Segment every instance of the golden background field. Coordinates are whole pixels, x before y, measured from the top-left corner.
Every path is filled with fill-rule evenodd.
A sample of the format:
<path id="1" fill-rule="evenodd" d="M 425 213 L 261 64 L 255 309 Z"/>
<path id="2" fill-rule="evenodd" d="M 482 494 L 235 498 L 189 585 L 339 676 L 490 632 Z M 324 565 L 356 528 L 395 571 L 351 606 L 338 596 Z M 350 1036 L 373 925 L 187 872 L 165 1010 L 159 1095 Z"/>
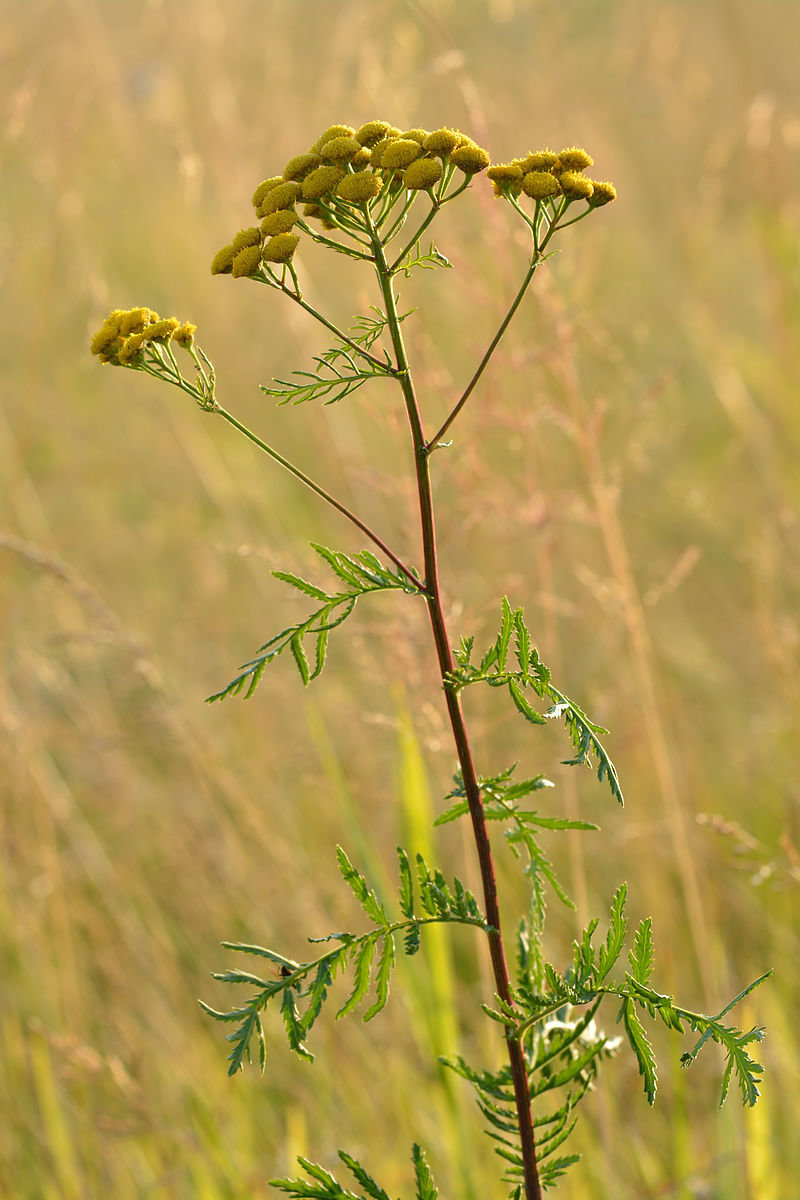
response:
<path id="1" fill-rule="evenodd" d="M 677 2 L 550 0 L 154 1 L 6 0 L 1 45 L 0 689 L 0 1195 L 15 1199 L 252 1200 L 302 1152 L 330 1164 L 337 1145 L 363 1158 L 390 1193 L 408 1195 L 410 1142 L 424 1143 L 445 1197 L 503 1196 L 469 1089 L 439 1074 L 434 1055 L 458 1048 L 475 1062 L 496 1060 L 495 1030 L 477 1011 L 492 989 L 473 937 L 460 932 L 398 970 L 391 1005 L 374 1023 L 320 1021 L 313 1067 L 292 1060 L 276 1020 L 269 1020 L 269 1073 L 226 1079 L 224 1035 L 194 1002 L 232 1003 L 208 972 L 233 964 L 220 939 L 259 941 L 301 958 L 305 937 L 361 924 L 333 867 L 337 840 L 388 891 L 395 843 L 430 837 L 438 861 L 476 884 L 466 828 L 428 831 L 453 769 L 423 613 L 409 597 L 376 598 L 333 640 L 326 676 L 305 693 L 291 663 L 280 661 L 250 703 L 202 704 L 263 641 L 304 610 L 270 568 L 316 572 L 308 540 L 356 551 L 363 541 L 221 422 L 146 377 L 100 367 L 87 353 L 89 335 L 110 308 L 145 304 L 193 321 L 219 372 L 221 401 L 356 508 L 407 556 L 417 558 L 414 498 L 399 398 L 380 385 L 330 408 L 277 409 L 256 384 L 308 364 L 328 343 L 311 321 L 266 291 L 208 273 L 211 254 L 250 218 L 250 192 L 333 122 L 462 127 L 501 161 L 543 145 L 585 144 L 620 200 L 566 233 L 435 465 L 442 567 L 451 631 L 492 638 L 501 594 L 524 606 L 542 654 L 562 687 L 607 726 L 628 802 L 621 813 L 589 773 L 569 774 L 562 731 L 530 729 L 493 693 L 466 697 L 481 772 L 514 762 L 555 779 L 553 810 L 600 821 L 604 833 L 548 840 L 579 913 L 551 905 L 550 953 L 562 961 L 577 930 L 628 880 L 631 919 L 653 913 L 662 984 L 689 1005 L 714 1011 L 764 969 L 777 972 L 737 1013 L 742 1024 L 766 1023 L 764 1100 L 744 1114 L 737 1093 L 716 1113 L 720 1061 L 714 1049 L 687 1075 L 677 1061 L 686 1044 L 657 1032 L 661 1094 L 650 1112 L 630 1054 L 609 1065 L 574 1140 L 585 1156 L 558 1193 L 573 1200 L 663 1197 L 769 1200 L 794 1195 L 798 1173 L 798 564 L 800 269 L 800 111 L 795 78 L 800 9 L 792 0 Z M 404 283 L 401 299 L 422 309 L 406 326 L 431 429 L 469 376 L 524 272 L 524 244 L 512 214 L 481 179 L 433 228 L 454 268 Z M 305 246 L 298 261 L 309 296 L 342 323 L 377 299 L 366 271 Z M 525 897 L 517 871 L 499 848 L 508 928 Z"/>

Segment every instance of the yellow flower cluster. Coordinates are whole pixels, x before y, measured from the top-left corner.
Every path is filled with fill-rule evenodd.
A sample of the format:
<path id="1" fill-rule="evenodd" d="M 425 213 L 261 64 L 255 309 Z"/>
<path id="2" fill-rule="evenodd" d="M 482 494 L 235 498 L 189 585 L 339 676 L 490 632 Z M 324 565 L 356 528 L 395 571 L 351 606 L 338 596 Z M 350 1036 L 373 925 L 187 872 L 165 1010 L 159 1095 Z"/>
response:
<path id="1" fill-rule="evenodd" d="M 112 310 L 92 338 L 90 345 L 91 353 L 100 358 L 101 362 L 132 367 L 149 342 L 173 342 L 188 350 L 192 345 L 196 326 L 188 322 L 183 323 L 172 317 L 163 319 L 153 310 L 144 307 L 127 310 Z"/>
<path id="2" fill-rule="evenodd" d="M 456 168 L 469 177 L 489 167 L 490 155 L 460 131 L 444 128 L 432 132 L 419 128 L 403 131 L 381 120 L 372 120 L 357 129 L 347 125 L 333 125 L 326 129 L 307 151 L 291 158 L 281 174 L 262 180 L 251 199 L 260 225 L 243 229 L 212 258 L 211 273 L 243 277 L 256 275 L 263 264 L 289 264 L 300 241 L 293 227 L 304 218 L 320 218 L 324 228 L 333 228 L 338 205 L 368 205 L 389 187 L 393 194 L 401 190 L 420 191 L 434 188 L 447 168 Z M 301 217 L 295 206 L 304 201 Z"/>
<path id="3" fill-rule="evenodd" d="M 583 172 L 593 164 L 593 159 L 583 148 L 569 147 L 557 153 L 547 149 L 530 153 L 507 164 L 494 164 L 488 168 L 487 175 L 492 180 L 496 196 L 517 196 L 522 192 L 536 201 L 555 200 L 563 196 L 568 202 L 584 198 L 593 209 L 609 203 L 616 199 L 616 191 L 612 183 L 591 180 Z"/>

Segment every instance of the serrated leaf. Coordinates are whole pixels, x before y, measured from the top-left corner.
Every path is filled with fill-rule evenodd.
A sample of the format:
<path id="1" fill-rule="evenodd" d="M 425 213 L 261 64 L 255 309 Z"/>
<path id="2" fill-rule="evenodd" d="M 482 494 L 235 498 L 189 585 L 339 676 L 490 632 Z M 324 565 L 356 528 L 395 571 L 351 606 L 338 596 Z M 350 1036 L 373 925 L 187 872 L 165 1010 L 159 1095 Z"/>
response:
<path id="1" fill-rule="evenodd" d="M 353 987 L 348 997 L 336 1015 L 337 1019 L 341 1018 L 353 1011 L 366 994 L 369 988 L 371 977 L 371 969 L 377 940 L 376 936 L 369 936 L 358 949 L 356 954 Z"/>
<path id="2" fill-rule="evenodd" d="M 439 826 L 454 821 L 460 817 L 469 813 L 469 803 L 465 800 L 458 800 L 451 807 L 434 819 L 433 826 Z"/>
<path id="3" fill-rule="evenodd" d="M 657 1089 L 657 1076 L 655 1059 L 652 1047 L 648 1040 L 635 1008 L 634 1002 L 630 997 L 626 997 L 622 1003 L 621 1015 L 628 1040 L 639 1064 L 639 1071 L 643 1078 L 645 1094 L 650 1105 L 654 1105 Z"/>
<path id="4" fill-rule="evenodd" d="M 615 894 L 610 909 L 610 926 L 605 943 L 600 949 L 598 957 L 596 976 L 594 982 L 596 986 L 604 980 L 619 957 L 623 948 L 627 926 L 627 922 L 624 915 L 625 906 L 627 895 L 627 883 L 622 883 Z"/>
<path id="5" fill-rule="evenodd" d="M 530 634 L 523 617 L 522 609 L 518 608 L 513 613 L 516 647 L 516 655 L 520 670 L 523 676 L 527 676 L 530 664 L 531 643 Z"/>
<path id="6" fill-rule="evenodd" d="M 389 1196 L 359 1162 L 355 1158 L 339 1149 L 338 1155 L 349 1169 L 371 1200 L 390 1200 Z"/>
<path id="7" fill-rule="evenodd" d="M 285 967 L 292 971 L 296 970 L 299 964 L 283 955 L 264 947 L 253 944 L 238 942 L 223 941 L 221 944 L 223 948 L 237 952 L 266 958 L 281 967 Z"/>
<path id="8" fill-rule="evenodd" d="M 513 678 L 508 681 L 509 692 L 515 705 L 518 710 L 526 719 L 532 723 L 541 725 L 546 723 L 546 719 L 536 710 L 531 705 L 525 696 L 521 687 Z"/>
<path id="9" fill-rule="evenodd" d="M 726 1060 L 725 1066 L 722 1079 L 719 1106 L 720 1110 L 723 1107 L 729 1091 L 732 1074 L 733 1062 L 733 1058 L 729 1055 Z"/>
<path id="10" fill-rule="evenodd" d="M 408 918 L 413 918 L 414 912 L 413 878 L 408 856 L 401 847 L 397 847 L 398 860 L 400 879 L 399 899 L 400 909 L 403 915 Z"/>
<path id="11" fill-rule="evenodd" d="M 298 590 L 311 597 L 326 602 L 330 601 L 334 598 L 320 588 L 292 573 L 278 570 L 273 570 L 271 573 L 274 577 L 287 583 Z"/>
<path id="12" fill-rule="evenodd" d="M 315 655 L 315 665 L 314 670 L 311 675 L 311 679 L 317 678 L 321 673 L 324 667 L 327 655 L 327 651 L 328 629 L 322 629 L 317 635 L 317 641 Z"/>
<path id="13" fill-rule="evenodd" d="M 247 983 L 263 989 L 267 990 L 275 986 L 280 987 L 280 984 L 276 985 L 271 984 L 254 974 L 234 969 L 219 973 L 212 971 L 212 977 L 221 982 L 237 984 L 238 983 Z"/>
<path id="14" fill-rule="evenodd" d="M 384 938 L 376 974 L 376 994 L 375 1001 L 365 1012 L 363 1018 L 365 1022 L 374 1018 L 385 1006 L 389 997 L 391 972 L 395 963 L 395 951 L 394 938 L 392 934 L 387 934 Z"/>
<path id="15" fill-rule="evenodd" d="M 419 1145 L 415 1143 L 412 1148 L 412 1160 L 414 1165 L 416 1189 L 416 1200 L 438 1200 L 438 1189 L 435 1184 L 432 1174 L 428 1166 L 424 1153 Z"/>
<path id="16" fill-rule="evenodd" d="M 634 940 L 634 946 L 629 952 L 629 961 L 634 979 L 639 983 L 647 985 L 650 979 L 654 965 L 654 947 L 652 935 L 652 918 L 649 917 L 640 921 Z"/>
<path id="17" fill-rule="evenodd" d="M 259 1065 L 262 1075 L 266 1068 L 266 1062 L 267 1058 L 266 1045 L 262 1023 L 259 1016 L 256 1019 L 256 1029 L 258 1042 L 259 1056 Z"/>
<path id="18" fill-rule="evenodd" d="M 497 643 L 493 643 L 488 649 L 481 660 L 478 670 L 481 676 L 485 675 L 488 670 L 497 662 Z"/>
<path id="19" fill-rule="evenodd" d="M 214 1019 L 221 1022 L 232 1022 L 248 1015 L 250 1011 L 249 1005 L 242 1007 L 227 1011 L 223 1011 L 215 1009 L 199 998 L 198 1003 L 205 1013 Z"/>
<path id="20" fill-rule="evenodd" d="M 505 671 L 509 645 L 513 627 L 513 615 L 507 597 L 502 597 L 502 613 L 501 626 L 496 643 L 496 660 L 499 672 Z"/>
<path id="21" fill-rule="evenodd" d="M 580 1161 L 581 1156 L 577 1154 L 564 1156 L 558 1159 L 545 1161 L 540 1172 L 540 1182 L 543 1188 L 549 1189 L 555 1181 L 564 1175 L 569 1167 Z"/>
<path id="22" fill-rule="evenodd" d="M 550 830 L 565 830 L 596 831 L 600 829 L 598 825 L 593 823 L 565 818 L 553 818 L 543 817 L 536 812 L 521 810 L 514 810 L 514 819 L 522 823 Z"/>
<path id="23" fill-rule="evenodd" d="M 420 925 L 414 924 L 408 928 L 404 938 L 404 951 L 407 956 L 412 956 L 418 952 L 420 948 Z"/>
<path id="24" fill-rule="evenodd" d="M 337 859 L 340 872 L 345 881 L 351 889 L 367 915 L 375 924 L 386 926 L 390 924 L 389 917 L 374 892 L 370 890 L 364 878 L 353 865 L 342 847 L 337 845 Z"/>
<path id="25" fill-rule="evenodd" d="M 306 1010 L 302 1018 L 303 1033 L 305 1037 L 315 1022 L 327 997 L 327 992 L 333 976 L 333 969 L 338 959 L 325 958 L 319 963 L 314 979 L 308 993 L 307 999 Z"/>
<path id="26" fill-rule="evenodd" d="M 312 1185 L 308 1181 L 300 1179 L 274 1179 L 270 1181 L 270 1185 L 280 1190 L 285 1191 L 296 1197 L 307 1197 L 316 1200 L 355 1200 L 350 1193 L 344 1191 L 330 1172 L 302 1156 L 298 1156 L 298 1163 L 317 1183 Z"/>
<path id="27" fill-rule="evenodd" d="M 757 1028 L 745 1033 L 734 1030 L 727 1030 L 733 1037 L 726 1043 L 738 1080 L 744 1105 L 750 1107 L 755 1106 L 760 1094 L 759 1087 L 764 1067 L 752 1058 L 746 1048 L 749 1042 L 762 1040 L 764 1033 L 763 1028 Z M 719 1103 L 721 1108 L 725 1098 L 724 1092 Z"/>
<path id="28" fill-rule="evenodd" d="M 299 672 L 303 681 L 304 686 L 308 685 L 310 678 L 310 672 L 308 663 L 302 643 L 302 637 L 298 631 L 290 640 L 290 648 Z"/>
<path id="29" fill-rule="evenodd" d="M 287 987 L 283 992 L 281 999 L 281 1011 L 290 1047 L 299 1056 L 309 1061 L 313 1061 L 313 1056 L 303 1043 L 304 1030 L 299 1014 L 293 990 Z"/>

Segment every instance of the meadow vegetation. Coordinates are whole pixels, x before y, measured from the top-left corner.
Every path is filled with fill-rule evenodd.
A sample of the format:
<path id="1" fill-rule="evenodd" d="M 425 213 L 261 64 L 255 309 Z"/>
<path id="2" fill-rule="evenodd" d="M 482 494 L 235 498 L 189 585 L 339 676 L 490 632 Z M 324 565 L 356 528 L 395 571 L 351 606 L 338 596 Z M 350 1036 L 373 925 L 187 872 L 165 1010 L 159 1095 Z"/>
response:
<path id="1" fill-rule="evenodd" d="M 253 182 L 332 120 L 374 116 L 379 101 L 410 126 L 452 121 L 510 158 L 520 142 L 588 144 L 625 197 L 542 273 L 457 430 L 458 471 L 438 481 L 442 576 L 455 627 L 494 636 L 498 586 L 521 599 L 545 660 L 613 733 L 613 756 L 625 774 L 627 813 L 618 816 L 589 776 L 555 775 L 567 816 L 602 823 L 602 855 L 576 833 L 557 862 L 579 911 L 552 914 L 550 954 L 555 957 L 625 877 L 640 915 L 651 912 L 665 985 L 712 1012 L 755 975 L 777 969 L 738 1020 L 767 1024 L 765 1094 L 755 1110 L 715 1109 L 718 1063 L 699 1064 L 691 1095 L 668 1038 L 660 1039 L 660 1101 L 648 1111 L 632 1059 L 605 1067 L 613 1082 L 584 1104 L 583 1165 L 562 1185 L 565 1198 L 658 1196 L 745 1198 L 790 1194 L 797 1171 L 797 887 L 798 569 L 797 382 L 800 119 L 785 49 L 799 16 L 788 0 L 770 0 L 756 17 L 730 4 L 682 5 L 387 2 L 302 8 L 272 2 L 197 0 L 190 22 L 174 0 L 142 5 L 37 2 L 15 8 L 4 42 L 2 224 L 4 364 L 0 435 L 0 595 L 3 636 L 0 897 L 3 992 L 0 1035 L 0 1193 L 13 1197 L 254 1197 L 301 1152 L 322 1161 L 340 1144 L 385 1162 L 379 1179 L 392 1192 L 408 1191 L 407 1148 L 422 1129 L 443 1194 L 485 1196 L 495 1169 L 463 1179 L 458 1160 L 482 1133 L 470 1090 L 429 1065 L 440 1051 L 485 1059 L 489 1032 L 470 1015 L 493 988 L 471 938 L 443 934 L 403 978 L 379 1023 L 320 1024 L 314 1078 L 274 1039 L 267 1090 L 255 1073 L 224 1079 L 220 1039 L 194 1001 L 214 998 L 215 940 L 301 942 L 353 918 L 334 873 L 322 869 L 340 840 L 387 891 L 395 843 L 412 840 L 459 874 L 472 852 L 458 825 L 429 829 L 450 787 L 453 760 L 429 668 L 427 625 L 400 596 L 366 611 L 321 687 L 305 693 L 286 668 L 266 676 L 252 702 L 202 705 L 259 640 L 297 617 L 297 603 L 269 573 L 276 565 L 309 574 L 308 540 L 361 550 L 356 534 L 194 405 L 132 375 L 98 371 L 86 354 L 87 337 L 112 304 L 148 302 L 196 320 L 240 416 L 295 460 L 312 450 L 330 485 L 411 554 L 415 535 L 414 497 L 392 469 L 404 431 L 379 386 L 331 408 L 278 409 L 257 387 L 326 348 L 328 336 L 275 298 L 209 278 L 208 259 L 239 221 Z M 407 282 L 401 299 L 426 309 L 410 336 L 426 392 L 442 394 L 442 417 L 508 304 L 520 229 L 485 187 L 457 207 L 436 238 L 458 271 Z M 563 756 L 556 729 L 533 739 L 489 697 L 468 696 L 478 759 L 535 774 Z M 320 306 L 346 320 L 370 301 L 355 265 L 308 254 L 304 263 Z M 510 912 L 524 907 L 524 883 L 500 867 Z M 376 646 L 406 683 L 386 695 Z M 379 1121 L 386 1146 L 365 1133 Z"/>

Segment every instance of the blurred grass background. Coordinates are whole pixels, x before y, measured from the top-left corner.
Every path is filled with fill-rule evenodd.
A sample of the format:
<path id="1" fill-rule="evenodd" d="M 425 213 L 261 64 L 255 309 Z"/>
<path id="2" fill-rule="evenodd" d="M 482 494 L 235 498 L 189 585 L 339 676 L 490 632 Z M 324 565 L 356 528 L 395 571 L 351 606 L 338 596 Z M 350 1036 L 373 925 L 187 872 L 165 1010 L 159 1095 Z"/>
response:
<path id="1" fill-rule="evenodd" d="M 790 48 L 800 36 L 800 8 L 790 0 L 637 3 L 633 0 L 353 0 L 349 2 L 6 0 L 0 43 L 2 347 L 0 398 L 0 828 L 0 1195 L 11 1198 L 254 1198 L 302 1152 L 331 1165 L 337 1144 L 364 1158 L 389 1192 L 408 1194 L 410 1142 L 424 1143 L 445 1196 L 502 1196 L 469 1090 L 437 1072 L 435 1053 L 457 1049 L 477 1063 L 500 1053 L 476 1006 L 491 993 L 485 963 L 467 934 L 439 940 L 396 979 L 392 1005 L 374 1024 L 320 1022 L 313 1068 L 293 1061 L 271 1023 L 268 1074 L 225 1078 L 225 1042 L 194 1002 L 230 1003 L 208 972 L 230 963 L 220 939 L 261 941 L 301 957 L 305 938 L 359 921 L 333 870 L 336 840 L 388 890 L 395 842 L 404 837 L 476 883 L 466 829 L 429 830 L 453 769 L 423 613 L 405 597 L 376 600 L 333 645 L 325 679 L 304 693 L 290 663 L 279 663 L 251 702 L 205 707 L 202 699 L 303 603 L 269 576 L 270 567 L 312 570 L 308 539 L 359 550 L 354 533 L 226 427 L 144 377 L 102 369 L 87 354 L 88 335 L 110 308 L 145 304 L 193 321 L 218 369 L 222 402 L 344 498 L 408 556 L 417 557 L 413 487 L 398 402 L 378 387 L 334 408 L 275 409 L 256 384 L 305 364 L 327 344 L 310 321 L 261 290 L 208 275 L 211 254 L 249 219 L 251 190 L 334 121 L 461 126 L 501 160 L 543 145 L 585 144 L 621 198 L 562 239 L 436 466 L 442 565 L 452 632 L 492 638 L 501 593 L 522 604 L 555 678 L 607 726 L 628 801 L 621 814 L 592 778 L 557 766 L 567 746 L 558 730 L 531 731 L 491 695 L 467 697 L 481 771 L 509 764 L 555 778 L 554 810 L 601 821 L 605 831 L 552 845 L 579 912 L 553 909 L 549 948 L 554 956 L 627 878 L 631 919 L 653 913 L 662 982 L 688 1004 L 714 1011 L 770 965 L 777 973 L 738 1013 L 741 1023 L 766 1023 L 764 1100 L 744 1113 L 735 1094 L 718 1114 L 715 1050 L 687 1075 L 677 1065 L 681 1045 L 659 1034 L 660 1100 L 648 1111 L 631 1057 L 610 1064 L 575 1139 L 585 1156 L 558 1193 L 568 1198 L 777 1198 L 795 1195 L 798 1175 L 798 629 L 798 347 L 800 343 L 800 106 Z M 457 268 L 404 284 L 401 297 L 423 311 L 407 328 L 432 429 L 468 377 L 525 269 L 521 232 L 481 180 L 436 226 L 437 243 Z M 342 323 L 376 299 L 366 274 L 346 260 L 305 249 L 300 262 L 308 294 Z M 524 899 L 520 879 L 504 859 L 500 873 L 509 928 Z"/>

